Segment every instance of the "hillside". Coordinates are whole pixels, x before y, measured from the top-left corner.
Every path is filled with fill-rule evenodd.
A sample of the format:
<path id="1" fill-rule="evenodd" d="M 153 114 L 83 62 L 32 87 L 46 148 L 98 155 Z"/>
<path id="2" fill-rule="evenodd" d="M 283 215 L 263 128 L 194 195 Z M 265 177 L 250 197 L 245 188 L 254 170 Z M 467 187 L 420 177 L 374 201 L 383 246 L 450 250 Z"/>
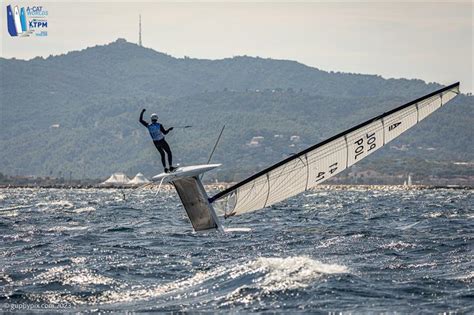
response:
<path id="1" fill-rule="evenodd" d="M 228 179 L 237 179 L 375 115 L 439 88 L 438 84 L 427 84 L 420 80 L 386 80 L 378 76 L 327 72 L 292 61 L 245 57 L 237 57 L 219 60 L 180 59 L 119 40 L 108 45 L 89 48 L 59 56 L 32 59 L 28 61 L 0 59 L 1 74 L 1 101 L 0 172 L 8 174 L 64 175 L 71 173 L 73 177 L 103 177 L 120 170 L 132 174 L 138 171 L 150 175 L 161 169 L 157 152 L 152 146 L 145 129 L 138 122 L 139 110 L 144 107 L 148 109 L 147 114 L 157 112 L 165 126 L 193 125 L 193 128 L 173 131 L 168 138 L 178 161 L 184 164 L 205 162 L 222 125 L 226 123 L 226 131 L 213 160 L 226 164 L 220 173 Z M 474 161 L 473 137 L 473 96 L 461 96 L 391 144 L 391 148 L 382 149 L 364 163 L 383 170 L 383 160 L 406 159 L 437 161 Z M 248 145 L 253 136 L 264 136 L 259 145 L 252 147 Z M 294 135 L 301 137 L 299 142 L 289 140 Z"/>

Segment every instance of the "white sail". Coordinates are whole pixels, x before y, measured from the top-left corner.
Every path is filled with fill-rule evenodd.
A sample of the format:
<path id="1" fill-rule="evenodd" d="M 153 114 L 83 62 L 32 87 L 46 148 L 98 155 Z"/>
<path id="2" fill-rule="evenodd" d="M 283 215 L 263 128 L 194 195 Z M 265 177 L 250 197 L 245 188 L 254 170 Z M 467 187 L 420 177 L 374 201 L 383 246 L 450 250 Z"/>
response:
<path id="1" fill-rule="evenodd" d="M 298 194 L 334 176 L 377 150 L 432 113 L 453 98 L 459 93 L 459 83 L 456 83 L 401 106 L 350 129 L 294 155 L 242 181 L 210 198 L 211 202 L 217 202 L 217 206 L 227 217 L 261 209 Z"/>

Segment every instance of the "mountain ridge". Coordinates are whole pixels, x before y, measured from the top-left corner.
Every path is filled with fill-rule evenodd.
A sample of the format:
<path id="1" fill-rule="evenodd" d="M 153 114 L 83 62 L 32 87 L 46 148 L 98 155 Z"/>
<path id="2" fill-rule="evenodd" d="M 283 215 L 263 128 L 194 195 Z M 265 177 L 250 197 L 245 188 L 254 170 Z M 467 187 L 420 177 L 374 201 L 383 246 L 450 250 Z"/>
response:
<path id="1" fill-rule="evenodd" d="M 213 73 L 199 72 L 202 77 L 206 74 L 213 75 L 216 79 L 210 80 L 211 84 L 221 83 L 217 91 L 224 88 L 244 90 L 252 88 L 261 89 L 278 87 L 283 88 L 302 88 L 309 93 L 315 94 L 324 93 L 329 87 L 323 82 L 333 75 L 338 75 L 347 78 L 356 77 L 365 84 L 379 85 L 383 83 L 410 88 L 415 85 L 419 88 L 425 84 L 433 90 L 442 86 L 437 83 L 427 83 L 418 79 L 386 79 L 378 75 L 367 74 L 325 71 L 315 67 L 308 66 L 293 60 L 265 58 L 245 56 L 237 56 L 214 60 L 191 58 L 187 57 L 179 58 L 148 48 L 142 47 L 119 38 L 112 43 L 90 47 L 80 50 L 58 55 L 52 55 L 46 58 L 39 57 L 22 62 L 32 61 L 37 62 L 45 61 L 48 66 L 56 65 L 66 58 L 70 63 L 83 61 L 80 58 L 101 58 L 101 62 L 136 61 L 144 57 L 151 58 L 159 58 L 159 66 L 171 65 L 188 76 L 190 71 L 196 71 L 201 70 L 194 65 L 203 66 L 213 64 L 217 68 Z M 256 64 L 260 67 L 253 72 L 248 73 L 237 82 L 223 80 L 216 72 L 230 65 L 232 71 L 241 70 L 250 71 Z M 269 80 L 269 71 L 275 75 L 275 71 L 281 75 L 290 73 L 293 75 L 283 82 Z M 345 86 L 345 90 L 339 91 L 349 96 L 357 95 L 357 87 Z M 150 70 L 149 65 L 134 64 L 137 73 L 141 73 L 146 70 Z M 298 82 L 302 80 L 310 80 L 310 83 L 303 87 L 298 84 L 292 84 L 292 82 Z M 209 90 L 211 86 L 201 86 L 201 90 Z M 102 69 L 100 74 L 104 75 L 107 69 Z M 255 86 L 259 81 L 265 81 L 259 86 Z M 5 61 L 12 61 L 12 59 L 1 58 Z M 336 80 L 333 84 L 338 84 L 340 80 Z M 378 90 L 376 85 L 373 90 Z M 204 80 L 210 77 L 203 77 Z M 242 69 L 243 65 L 247 68 Z"/>
<path id="2" fill-rule="evenodd" d="M 186 132 L 176 130 L 168 136 L 177 161 L 186 164 L 204 162 L 221 124 L 227 124 L 226 132 L 214 158 L 225 163 L 228 171 L 240 172 L 243 176 L 280 159 L 285 156 L 394 107 L 438 89 L 441 85 L 420 80 L 384 79 L 380 76 L 328 72 L 293 61 L 243 56 L 215 60 L 186 58 L 178 58 L 121 40 L 47 58 L 36 58 L 26 61 L 0 59 L 2 108 L 0 146 L 5 149 L 0 158 L 0 172 L 8 174 L 28 174 L 49 175 L 50 173 L 72 171 L 75 176 L 105 176 L 117 170 L 133 172 L 140 171 L 148 175 L 161 168 L 156 150 L 151 146 L 147 134 L 137 122 L 140 108 L 158 112 L 166 125 L 188 124 L 195 126 Z M 472 118 L 472 97 L 461 95 L 451 105 L 441 109 L 420 128 L 407 132 L 394 145 L 409 144 L 414 152 L 402 153 L 385 149 L 368 159 L 401 158 L 407 156 L 447 161 L 458 156 L 465 160 L 474 160 L 468 134 L 473 134 Z M 253 136 L 265 136 L 265 142 L 260 148 L 249 148 L 247 144 Z M 302 142 L 290 148 L 289 137 L 295 134 L 301 135 Z M 416 146 L 423 146 L 438 147 L 437 152 L 417 151 Z M 276 134 L 284 134 L 286 141 L 270 140 Z M 445 136 L 455 132 L 460 135 L 452 139 Z M 33 119 L 34 124 L 25 119 L 25 114 Z"/>

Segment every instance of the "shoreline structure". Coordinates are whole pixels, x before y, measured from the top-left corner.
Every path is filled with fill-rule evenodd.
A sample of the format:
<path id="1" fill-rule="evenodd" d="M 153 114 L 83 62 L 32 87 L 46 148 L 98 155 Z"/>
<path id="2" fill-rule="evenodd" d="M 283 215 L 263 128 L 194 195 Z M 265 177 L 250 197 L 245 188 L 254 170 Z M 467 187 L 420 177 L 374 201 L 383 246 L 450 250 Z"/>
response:
<path id="1" fill-rule="evenodd" d="M 436 189 L 454 189 L 469 190 L 474 189 L 474 186 L 466 185 L 425 185 L 421 184 L 407 185 L 391 185 L 387 184 L 383 185 L 377 184 L 330 184 L 326 185 L 319 185 L 307 190 L 310 191 L 338 190 L 383 190 L 387 191 L 394 190 L 413 190 Z M 31 184 L 21 185 L 0 185 L 0 189 L 128 189 L 158 190 L 159 183 L 144 184 L 146 185 L 137 186 L 123 185 L 124 186 L 112 185 L 108 186 L 100 185 L 69 185 L 65 184 L 45 185 L 35 185 Z M 204 187 L 208 190 L 223 190 L 235 183 L 229 182 L 231 183 L 225 183 L 205 184 Z M 168 191 L 173 189 L 172 184 L 162 184 L 160 190 Z"/>

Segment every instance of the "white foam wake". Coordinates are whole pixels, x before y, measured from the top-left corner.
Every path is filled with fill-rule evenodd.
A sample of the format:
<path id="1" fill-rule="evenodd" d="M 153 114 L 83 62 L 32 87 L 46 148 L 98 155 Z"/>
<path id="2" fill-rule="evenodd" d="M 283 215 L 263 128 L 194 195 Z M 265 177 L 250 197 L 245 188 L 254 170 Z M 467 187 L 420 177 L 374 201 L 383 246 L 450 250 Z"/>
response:
<path id="1" fill-rule="evenodd" d="M 224 228 L 224 232 L 228 233 L 237 232 L 250 232 L 253 230 L 250 228 L 241 227 L 239 228 Z"/>
<path id="2" fill-rule="evenodd" d="M 336 264 L 326 264 L 312 259 L 308 257 L 291 257 L 287 258 L 260 258 L 250 264 L 250 269 L 260 270 L 265 274 L 255 281 L 260 284 L 260 287 L 266 291 L 278 291 L 290 289 L 303 288 L 309 285 L 317 278 L 326 274 L 348 273 L 348 269 L 344 266 Z"/>
<path id="3" fill-rule="evenodd" d="M 123 290 L 114 290 L 106 291 L 102 295 L 94 297 L 85 303 L 102 304 L 132 302 L 147 300 L 163 297 L 168 297 L 172 299 L 178 298 L 193 297 L 213 291 L 213 298 L 228 301 L 239 301 L 247 303 L 262 294 L 281 291 L 304 288 L 312 284 L 319 278 L 325 275 L 333 274 L 348 273 L 349 269 L 343 265 L 323 263 L 304 256 L 282 258 L 260 258 L 244 263 L 231 266 L 221 266 L 205 272 L 198 272 L 192 277 L 157 286 L 120 286 Z M 219 286 L 231 287 L 233 291 L 220 292 Z M 249 288 L 255 289 L 253 293 L 244 293 Z M 72 302 L 83 304 L 77 300 Z"/>
<path id="4" fill-rule="evenodd" d="M 304 256 L 296 256 L 298 257 L 278 258 L 260 258 L 247 264 L 244 270 L 248 268 L 253 273 L 262 274 L 251 283 L 240 286 L 230 293 L 220 298 L 224 300 L 223 305 L 237 303 L 249 304 L 256 300 L 260 300 L 260 296 L 275 292 L 281 292 L 289 290 L 303 289 L 309 286 L 319 278 L 325 275 L 332 274 L 348 273 L 349 269 L 343 265 L 323 263 Z"/>

